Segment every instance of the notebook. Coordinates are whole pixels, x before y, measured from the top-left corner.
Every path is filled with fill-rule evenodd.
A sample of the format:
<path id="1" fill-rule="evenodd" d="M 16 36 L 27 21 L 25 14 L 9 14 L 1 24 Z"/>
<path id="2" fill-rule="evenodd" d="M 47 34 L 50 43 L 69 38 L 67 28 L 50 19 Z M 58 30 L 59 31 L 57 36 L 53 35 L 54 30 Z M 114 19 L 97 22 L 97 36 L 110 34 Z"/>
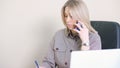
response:
<path id="1" fill-rule="evenodd" d="M 71 53 L 71 57 L 70 68 L 120 68 L 120 49 L 107 49 L 105 50 L 98 50 L 84 51 L 74 51 Z"/>

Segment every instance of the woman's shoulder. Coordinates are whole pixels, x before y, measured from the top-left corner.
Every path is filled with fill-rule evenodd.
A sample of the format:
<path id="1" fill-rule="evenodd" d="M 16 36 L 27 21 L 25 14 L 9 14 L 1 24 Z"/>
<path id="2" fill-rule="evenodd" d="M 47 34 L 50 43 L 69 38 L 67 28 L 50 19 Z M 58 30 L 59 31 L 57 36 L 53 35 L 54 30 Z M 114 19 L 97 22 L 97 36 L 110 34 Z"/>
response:
<path id="1" fill-rule="evenodd" d="M 62 28 L 64 29 L 60 29 L 55 32 L 53 36 L 53 39 L 56 40 L 57 39 L 61 39 L 65 36 L 65 32 L 66 28 Z"/>
<path id="2" fill-rule="evenodd" d="M 65 32 L 66 28 L 62 28 L 64 29 L 58 29 L 60 30 L 56 31 L 55 36 L 60 36 L 65 34 Z"/>
<path id="3" fill-rule="evenodd" d="M 89 35 L 90 40 L 91 39 L 95 39 L 100 38 L 100 35 L 97 33 L 90 32 Z"/>

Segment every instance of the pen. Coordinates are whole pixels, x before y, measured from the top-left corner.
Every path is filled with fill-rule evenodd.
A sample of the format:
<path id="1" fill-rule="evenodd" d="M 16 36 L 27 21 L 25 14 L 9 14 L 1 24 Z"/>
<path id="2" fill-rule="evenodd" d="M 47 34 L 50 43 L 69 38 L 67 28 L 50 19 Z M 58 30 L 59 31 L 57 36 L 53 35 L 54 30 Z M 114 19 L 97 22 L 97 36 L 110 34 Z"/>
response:
<path id="1" fill-rule="evenodd" d="M 39 68 L 39 65 L 37 61 L 36 60 L 34 61 L 37 68 Z"/>

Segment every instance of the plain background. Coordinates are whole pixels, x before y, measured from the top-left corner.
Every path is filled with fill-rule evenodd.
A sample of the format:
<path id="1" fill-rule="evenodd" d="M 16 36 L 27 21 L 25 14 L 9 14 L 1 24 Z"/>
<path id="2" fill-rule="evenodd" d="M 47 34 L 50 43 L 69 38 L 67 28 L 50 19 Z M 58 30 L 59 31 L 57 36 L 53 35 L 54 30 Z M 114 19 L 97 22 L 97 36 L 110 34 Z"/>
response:
<path id="1" fill-rule="evenodd" d="M 57 30 L 64 28 L 64 26 L 61 19 L 61 8 L 65 2 L 67 0 L 0 0 L 0 68 L 35 68 L 34 60 L 38 60 L 39 63 L 41 63 L 41 61 L 46 53 L 47 53 L 48 45 L 54 34 Z M 120 7 L 119 9 L 120 4 L 120 0 L 84 0 L 87 5 L 89 9 L 90 14 L 90 18 L 91 20 L 110 21 L 114 21 L 120 23 Z"/>

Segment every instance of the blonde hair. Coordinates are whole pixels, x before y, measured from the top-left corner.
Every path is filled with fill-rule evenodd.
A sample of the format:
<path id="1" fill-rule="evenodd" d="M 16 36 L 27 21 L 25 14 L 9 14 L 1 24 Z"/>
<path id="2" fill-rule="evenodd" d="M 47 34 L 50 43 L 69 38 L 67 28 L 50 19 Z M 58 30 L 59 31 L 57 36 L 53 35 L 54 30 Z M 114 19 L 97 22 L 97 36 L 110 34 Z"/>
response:
<path id="1" fill-rule="evenodd" d="M 71 14 L 72 18 L 74 18 L 76 20 L 84 22 L 84 23 L 90 32 L 96 33 L 96 30 L 91 26 L 90 22 L 88 9 L 85 3 L 81 0 L 68 0 L 64 5 L 62 8 L 61 13 L 63 22 L 66 27 L 68 26 L 66 26 L 65 17 L 65 8 L 68 7 L 70 9 L 69 12 Z"/>

